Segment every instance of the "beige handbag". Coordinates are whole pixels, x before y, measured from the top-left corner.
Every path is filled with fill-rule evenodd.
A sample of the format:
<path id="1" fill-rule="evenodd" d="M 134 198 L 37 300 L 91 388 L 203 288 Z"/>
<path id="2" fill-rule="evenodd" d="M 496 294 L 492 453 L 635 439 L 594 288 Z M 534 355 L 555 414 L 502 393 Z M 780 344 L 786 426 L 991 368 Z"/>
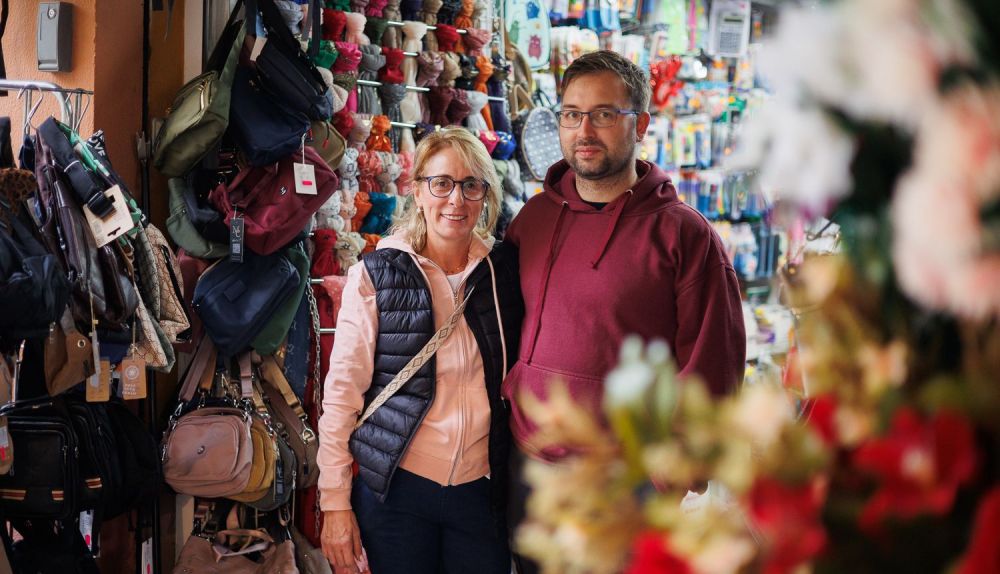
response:
<path id="1" fill-rule="evenodd" d="M 245 410 L 229 406 L 200 406 L 181 415 L 182 409 L 193 399 L 197 388 L 201 388 L 206 395 L 212 385 L 214 376 L 205 376 L 209 365 L 215 365 L 215 349 L 206 337 L 199 347 L 186 374 L 178 408 L 172 416 L 163 440 L 162 456 L 164 479 L 177 493 L 210 498 L 227 497 L 246 491 L 250 480 L 254 455 L 250 416 Z"/>
<path id="2" fill-rule="evenodd" d="M 290 538 L 278 543 L 263 529 L 228 528 L 215 533 L 214 505 L 200 501 L 196 509 L 195 528 L 183 547 L 173 570 L 173 574 L 299 574 L 295 561 L 294 544 Z M 235 526 L 239 524 L 237 507 L 233 507 L 225 519 L 226 525 Z M 259 553 L 259 560 L 251 560 L 249 555 Z"/>
<path id="3" fill-rule="evenodd" d="M 184 285 L 178 261 L 174 252 L 170 247 L 163 233 L 153 225 L 149 225 L 146 229 L 146 234 L 150 245 L 155 255 L 156 272 L 159 280 L 159 314 L 156 318 L 169 344 L 176 343 L 178 339 L 178 335 L 190 329 L 190 322 L 182 302 Z"/>
<path id="4" fill-rule="evenodd" d="M 331 566 L 320 548 L 314 547 L 302 533 L 293 526 L 288 527 L 295 547 L 295 554 L 297 566 L 301 574 L 333 574 Z"/>
<path id="5" fill-rule="evenodd" d="M 165 338 L 151 317 L 149 311 L 141 300 L 136 311 L 136 327 L 137 332 L 136 343 L 133 348 L 133 354 L 137 357 L 143 359 L 147 367 L 163 372 L 171 372 L 175 362 L 175 356 L 172 346 L 165 343 Z"/>

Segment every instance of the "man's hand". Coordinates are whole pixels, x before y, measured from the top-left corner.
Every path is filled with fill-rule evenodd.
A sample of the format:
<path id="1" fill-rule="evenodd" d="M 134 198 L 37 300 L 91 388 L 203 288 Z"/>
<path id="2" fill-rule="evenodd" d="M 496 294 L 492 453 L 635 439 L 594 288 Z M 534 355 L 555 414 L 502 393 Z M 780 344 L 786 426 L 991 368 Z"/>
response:
<path id="1" fill-rule="evenodd" d="M 341 510 L 337 511 L 325 511 L 321 540 L 323 554 L 338 573 L 363 574 L 358 565 L 363 553 L 360 532 L 355 515 L 352 510 Z"/>

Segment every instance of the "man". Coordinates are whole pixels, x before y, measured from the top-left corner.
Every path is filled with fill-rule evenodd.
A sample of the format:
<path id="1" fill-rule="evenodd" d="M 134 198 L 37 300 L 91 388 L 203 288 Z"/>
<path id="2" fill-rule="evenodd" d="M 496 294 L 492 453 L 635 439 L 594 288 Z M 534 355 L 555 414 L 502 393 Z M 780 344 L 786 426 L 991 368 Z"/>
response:
<path id="1" fill-rule="evenodd" d="M 668 175 L 652 163 L 636 160 L 636 150 L 649 124 L 649 82 L 641 69 L 614 52 L 602 51 L 581 56 L 566 71 L 562 80 L 563 102 L 559 117 L 561 149 L 565 158 L 548 169 L 543 192 L 526 203 L 507 231 L 506 240 L 519 247 L 520 279 L 526 310 L 518 361 L 504 383 L 504 396 L 512 404 L 511 429 L 521 454 L 552 462 L 572 453 L 562 446 L 541 448 L 531 440 L 537 427 L 518 406 L 523 392 L 544 398 L 554 377 L 564 381 L 575 399 L 596 413 L 600 412 L 604 377 L 617 363 L 620 344 L 626 335 L 637 334 L 648 340 L 660 338 L 668 343 L 682 375 L 698 375 L 716 395 L 730 392 L 741 382 L 745 359 L 745 335 L 737 277 L 718 236 L 702 215 L 679 200 Z M 518 493 L 514 481 L 512 520 L 518 520 Z"/>

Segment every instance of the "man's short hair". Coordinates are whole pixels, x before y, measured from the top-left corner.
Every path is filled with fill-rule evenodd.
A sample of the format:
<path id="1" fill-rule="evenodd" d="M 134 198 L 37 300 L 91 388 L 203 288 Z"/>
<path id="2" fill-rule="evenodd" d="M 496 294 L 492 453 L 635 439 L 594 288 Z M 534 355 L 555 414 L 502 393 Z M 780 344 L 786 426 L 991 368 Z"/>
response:
<path id="1" fill-rule="evenodd" d="M 562 78 L 561 89 L 563 93 L 574 79 L 583 76 L 603 72 L 611 72 L 617 76 L 623 81 L 634 109 L 641 112 L 647 111 L 651 94 L 651 89 L 649 79 L 642 69 L 629 60 L 612 51 L 602 50 L 585 54 L 574 60 L 564 73 Z"/>

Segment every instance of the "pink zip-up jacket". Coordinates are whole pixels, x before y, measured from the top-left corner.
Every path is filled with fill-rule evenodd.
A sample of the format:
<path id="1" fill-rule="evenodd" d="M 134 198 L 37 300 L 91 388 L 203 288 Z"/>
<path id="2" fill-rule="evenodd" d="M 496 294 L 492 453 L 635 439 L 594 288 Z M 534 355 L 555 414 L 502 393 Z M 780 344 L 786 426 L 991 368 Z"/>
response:
<path id="1" fill-rule="evenodd" d="M 458 485 L 476 480 L 489 474 L 488 445 L 491 411 L 484 383 L 485 376 L 479 346 L 463 316 L 435 355 L 437 382 L 434 399 L 400 463 L 400 468 L 444 485 Z M 323 413 L 319 423 L 320 446 L 318 455 L 320 504 L 323 511 L 351 509 L 352 459 L 348 446 L 349 438 L 364 406 L 364 395 L 372 382 L 378 323 L 375 290 L 364 264 L 356 264 L 349 269 L 328 373 L 324 383 Z M 432 261 L 417 254 L 401 236 L 394 235 L 379 241 L 377 248 L 395 248 L 410 254 L 422 270 L 431 293 L 436 329 L 442 326 L 454 310 L 454 294 L 445 272 Z M 461 276 L 462 283 L 489 253 L 493 244 L 474 236 L 467 265 Z"/>

